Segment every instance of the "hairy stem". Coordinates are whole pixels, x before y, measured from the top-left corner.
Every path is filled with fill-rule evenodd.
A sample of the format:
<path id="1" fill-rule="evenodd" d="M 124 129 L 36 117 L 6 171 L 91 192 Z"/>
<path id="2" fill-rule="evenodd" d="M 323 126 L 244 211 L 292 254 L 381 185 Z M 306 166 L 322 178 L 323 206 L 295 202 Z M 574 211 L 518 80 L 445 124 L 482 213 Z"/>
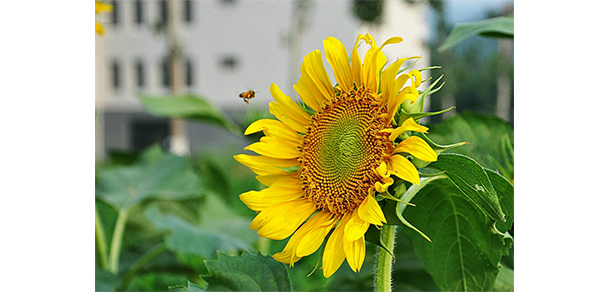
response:
<path id="1" fill-rule="evenodd" d="M 376 255 L 374 281 L 374 292 L 388 292 L 392 291 L 391 283 L 392 281 L 392 270 L 393 256 L 381 247 L 377 247 L 376 251 Z M 389 225 L 387 224 L 382 226 L 380 237 L 380 241 L 393 253 L 395 241 L 396 225 Z"/>
<path id="2" fill-rule="evenodd" d="M 114 274 L 118 274 L 119 268 L 119 259 L 122 240 L 125 225 L 127 221 L 128 215 L 128 210 L 121 210 L 118 215 L 113 234 L 112 239 L 108 263 L 109 267 L 109 271 Z"/>

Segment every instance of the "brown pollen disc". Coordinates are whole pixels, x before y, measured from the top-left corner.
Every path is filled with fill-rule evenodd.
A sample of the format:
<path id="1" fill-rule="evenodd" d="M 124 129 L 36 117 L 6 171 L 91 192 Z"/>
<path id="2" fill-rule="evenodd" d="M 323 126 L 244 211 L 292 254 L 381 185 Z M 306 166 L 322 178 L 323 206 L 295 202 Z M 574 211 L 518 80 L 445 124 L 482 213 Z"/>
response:
<path id="1" fill-rule="evenodd" d="M 327 101 L 323 104 L 321 109 L 312 116 L 303 140 L 301 157 L 299 157 L 299 174 L 303 190 L 307 198 L 313 202 L 319 210 L 324 210 L 336 214 L 344 214 L 356 209 L 374 186 L 375 182 L 382 180 L 373 172 L 381 163 L 385 154 L 391 152 L 392 144 L 388 139 L 389 133 L 380 131 L 388 127 L 387 107 L 379 101 L 377 95 L 369 90 L 362 89 L 342 92 L 331 101 Z"/>

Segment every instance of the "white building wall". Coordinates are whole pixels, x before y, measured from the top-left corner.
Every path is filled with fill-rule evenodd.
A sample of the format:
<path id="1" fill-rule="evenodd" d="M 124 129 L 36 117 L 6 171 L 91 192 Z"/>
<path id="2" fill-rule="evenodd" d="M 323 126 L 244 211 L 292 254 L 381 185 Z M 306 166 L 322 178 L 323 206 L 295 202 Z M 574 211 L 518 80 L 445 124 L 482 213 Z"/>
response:
<path id="1" fill-rule="evenodd" d="M 181 44 L 183 55 L 192 61 L 194 82 L 193 87 L 185 87 L 185 91 L 203 96 L 220 108 L 228 112 L 244 111 L 249 107 L 267 108 L 272 98 L 269 92 L 270 83 L 276 83 L 286 93 L 296 98 L 292 86 L 297 80 L 290 80 L 290 52 L 287 40 L 290 34 L 295 0 L 255 0 L 236 0 L 230 1 L 214 0 L 196 1 L 192 2 L 192 23 L 182 22 Z M 104 23 L 107 33 L 103 36 L 96 36 L 96 79 L 96 97 L 98 115 L 105 112 L 144 113 L 137 99 L 139 93 L 158 95 L 169 94 L 169 87 L 163 86 L 162 67 L 163 58 L 168 56 L 169 50 L 166 33 L 157 33 L 153 26 L 160 20 L 160 1 L 143 1 L 144 24 L 138 25 L 135 21 L 135 5 L 133 0 L 117 1 L 120 23 L 115 26 L 110 22 L 111 14 L 98 15 L 98 19 Z M 406 40 L 399 45 L 389 46 L 384 49 L 390 61 L 402 56 L 419 55 L 428 56 L 422 39 L 425 35 L 424 4 L 407 5 L 404 0 L 387 0 L 384 10 L 386 22 L 379 28 L 361 27 L 351 12 L 351 1 L 340 1 L 316 0 L 309 3 L 308 17 L 298 54 L 303 58 L 305 54 L 315 49 L 323 50 L 322 40 L 329 36 L 337 37 L 350 50 L 358 33 L 370 32 L 380 44 L 390 36 L 399 35 Z M 137 87 L 136 62 L 139 58 L 144 62 L 145 84 L 143 90 Z M 113 88 L 112 62 L 116 59 L 120 63 L 121 88 Z M 249 89 L 258 91 L 256 98 L 248 106 L 238 97 L 239 93 Z M 224 68 L 221 63 L 224 56 L 235 56 L 237 63 L 233 69 Z M 122 148 L 129 139 L 125 138 L 117 145 L 102 145 L 107 139 L 98 142 L 98 147 L 106 148 L 110 146 Z M 113 129 L 103 129 L 99 136 L 112 135 Z M 418 67 L 426 66 L 428 59 L 424 59 Z M 331 71 L 327 63 L 327 73 Z M 124 135 L 130 135 L 122 129 Z"/>

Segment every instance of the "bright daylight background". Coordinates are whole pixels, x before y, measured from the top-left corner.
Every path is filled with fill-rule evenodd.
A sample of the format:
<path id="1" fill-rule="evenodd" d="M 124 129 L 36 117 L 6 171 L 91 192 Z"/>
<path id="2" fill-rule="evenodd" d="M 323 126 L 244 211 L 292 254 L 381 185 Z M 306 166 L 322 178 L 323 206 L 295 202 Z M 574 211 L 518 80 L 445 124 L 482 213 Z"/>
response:
<path id="1" fill-rule="evenodd" d="M 106 32 L 95 39 L 96 184 L 105 183 L 118 187 L 128 184 L 128 165 L 133 172 L 163 157 L 162 150 L 190 158 L 169 165 L 181 169 L 168 184 L 181 184 L 186 197 L 181 201 L 163 201 L 143 204 L 134 210 L 126 222 L 117 270 L 120 277 L 96 268 L 96 288 L 103 290 L 155 291 L 192 282 L 205 287 L 198 275 L 205 274 L 201 259 L 216 259 L 216 250 L 234 255 L 244 249 L 270 256 L 282 249 L 286 241 L 273 241 L 259 237 L 248 226 L 255 213 L 239 201 L 239 193 L 262 188 L 251 171 L 234 160 L 233 155 L 245 152 L 242 147 L 260 138 L 240 135 L 249 124 L 258 118 L 268 116 L 269 86 L 274 82 L 286 93 L 297 99 L 292 87 L 300 77 L 299 68 L 305 54 L 316 49 L 323 50 L 322 41 L 329 36 L 337 37 L 349 49 L 359 33 L 369 33 L 380 43 L 393 36 L 403 37 L 403 43 L 383 48 L 390 61 L 407 56 L 423 56 L 415 67 L 442 66 L 442 68 L 424 72 L 424 79 L 430 77 L 434 80 L 444 74 L 445 87 L 428 100 L 427 111 L 439 111 L 455 105 L 458 109 L 424 120 L 431 126 L 460 113 L 467 113 L 463 118 L 454 119 L 453 123 L 472 122 L 484 116 L 495 116 L 489 129 L 500 125 L 507 134 L 499 134 L 492 139 L 512 139 L 513 111 L 513 41 L 476 36 L 447 51 L 441 52 L 437 50 L 457 23 L 474 21 L 513 14 L 513 1 L 421 1 L 385 0 L 380 11 L 377 1 L 252 1 L 227 0 L 205 1 L 105 1 L 114 7 L 112 12 L 97 14 Z M 325 280 L 319 271 L 305 278 L 314 268 L 320 252 L 306 258 L 289 270 L 294 291 L 364 290 L 371 288 L 374 247 L 369 245 L 363 271 L 356 277 L 346 264 L 331 279 Z M 185 94 L 205 99 L 222 114 L 219 120 L 173 120 L 151 114 L 139 98 Z M 400 290 L 434 290 L 438 289 L 415 255 L 405 230 L 399 231 L 401 253 L 397 263 L 395 287 Z M 106 246 L 112 247 L 113 227 L 121 217 L 117 210 L 101 201 L 96 201 L 97 219 L 105 234 Z M 497 161 L 488 159 L 483 141 L 478 154 L 490 167 L 501 168 L 506 177 L 513 179 L 512 157 L 495 156 Z M 247 104 L 237 96 L 247 90 L 256 90 L 256 97 Z M 447 133 L 446 142 L 457 142 L 468 138 Z M 96 259 L 98 268 L 114 264 L 102 262 L 99 253 Z M 502 262 L 513 269 L 512 254 Z"/>

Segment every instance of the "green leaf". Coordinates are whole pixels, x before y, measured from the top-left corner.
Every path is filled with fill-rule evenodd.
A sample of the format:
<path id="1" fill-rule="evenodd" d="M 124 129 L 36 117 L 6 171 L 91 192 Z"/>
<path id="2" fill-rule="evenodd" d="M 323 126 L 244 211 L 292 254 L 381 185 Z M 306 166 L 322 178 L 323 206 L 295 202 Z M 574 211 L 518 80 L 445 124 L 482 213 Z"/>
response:
<path id="1" fill-rule="evenodd" d="M 169 291 L 172 292 L 182 292 L 201 291 L 206 291 L 196 284 L 189 281 L 187 285 L 187 286 L 180 285 L 172 286 L 169 287 Z"/>
<path id="2" fill-rule="evenodd" d="M 149 200 L 157 199 L 168 200 L 184 200 L 203 196 L 204 189 L 202 181 L 194 169 L 189 159 L 162 152 L 158 146 L 153 146 L 144 153 L 137 163 L 127 166 L 116 166 L 100 169 L 98 175 L 98 181 L 96 185 L 96 197 L 108 204 L 118 211 L 123 210 L 130 210 L 135 206 Z"/>
<path id="3" fill-rule="evenodd" d="M 438 51 L 441 52 L 454 47 L 469 38 L 478 34 L 482 36 L 500 38 L 514 38 L 514 18 L 510 17 L 497 17 L 479 21 L 458 24 L 453 30 L 442 45 L 439 47 Z"/>
<path id="4" fill-rule="evenodd" d="M 504 177 L 495 171 L 489 169 L 485 169 L 486 172 L 493 186 L 496 191 L 501 207 L 504 212 L 506 216 L 506 222 L 501 222 L 499 221 L 495 222 L 495 225 L 498 230 L 503 233 L 509 231 L 513 223 L 514 217 L 514 188 L 513 184 Z"/>
<path id="5" fill-rule="evenodd" d="M 95 272 L 95 291 L 112 291 L 120 285 L 120 280 L 118 276 L 113 274 L 108 271 L 103 270 L 96 267 Z"/>
<path id="6" fill-rule="evenodd" d="M 509 123 L 497 117 L 471 112 L 465 112 L 453 116 L 436 125 L 430 125 L 428 137 L 438 143 L 447 144 L 463 141 L 469 142 L 470 146 L 451 149 L 446 152 L 459 153 L 471 157 L 483 166 L 498 171 L 507 178 L 513 179 L 513 157 L 512 146 L 514 143 L 514 131 Z"/>
<path id="7" fill-rule="evenodd" d="M 161 214 L 158 208 L 151 208 L 145 211 L 147 219 L 158 229 L 169 232 L 164 239 L 169 250 L 177 253 L 194 254 L 206 258 L 213 258 L 217 251 L 236 251 L 245 249 L 251 246 L 249 243 L 237 237 L 231 236 L 227 234 L 205 230 L 174 215 L 168 214 Z"/>
<path id="8" fill-rule="evenodd" d="M 494 220 L 506 222 L 505 215 L 502 210 L 497 194 L 485 170 L 474 160 L 466 156 L 458 154 L 442 154 L 438 156 L 437 161 L 429 164 L 429 167 L 442 171 L 445 171 L 445 175 L 451 180 L 458 189 L 482 211 L 489 217 Z"/>
<path id="9" fill-rule="evenodd" d="M 217 125 L 223 127 L 237 135 L 242 135 L 237 128 L 222 112 L 202 97 L 189 94 L 181 96 L 148 96 L 144 95 L 140 96 L 140 100 L 145 109 L 153 115 L 168 118 L 175 118 L 188 119 Z"/>
<path id="10" fill-rule="evenodd" d="M 514 291 L 514 271 L 506 266 L 502 265 L 494 286 L 493 291 L 504 292 L 510 292 Z"/>
<path id="11" fill-rule="evenodd" d="M 264 256 L 259 253 L 255 255 L 245 252 L 239 257 L 233 257 L 222 253 L 218 253 L 219 261 L 205 261 L 206 266 L 210 274 L 202 278 L 209 283 L 205 291 L 292 291 L 291 285 L 285 265 L 275 261 L 272 257 Z"/>
<path id="12" fill-rule="evenodd" d="M 491 232 L 487 227 L 487 218 L 461 192 L 449 179 L 436 179 L 423 186 L 411 200 L 417 207 L 406 209 L 404 214 L 407 219 L 431 237 L 432 242 L 427 241 L 419 236 L 411 236 L 416 251 L 428 271 L 432 276 L 439 287 L 444 291 L 489 291 L 495 283 L 499 270 L 499 263 L 503 254 L 507 253 L 509 246 L 505 244 L 503 236 Z"/>

